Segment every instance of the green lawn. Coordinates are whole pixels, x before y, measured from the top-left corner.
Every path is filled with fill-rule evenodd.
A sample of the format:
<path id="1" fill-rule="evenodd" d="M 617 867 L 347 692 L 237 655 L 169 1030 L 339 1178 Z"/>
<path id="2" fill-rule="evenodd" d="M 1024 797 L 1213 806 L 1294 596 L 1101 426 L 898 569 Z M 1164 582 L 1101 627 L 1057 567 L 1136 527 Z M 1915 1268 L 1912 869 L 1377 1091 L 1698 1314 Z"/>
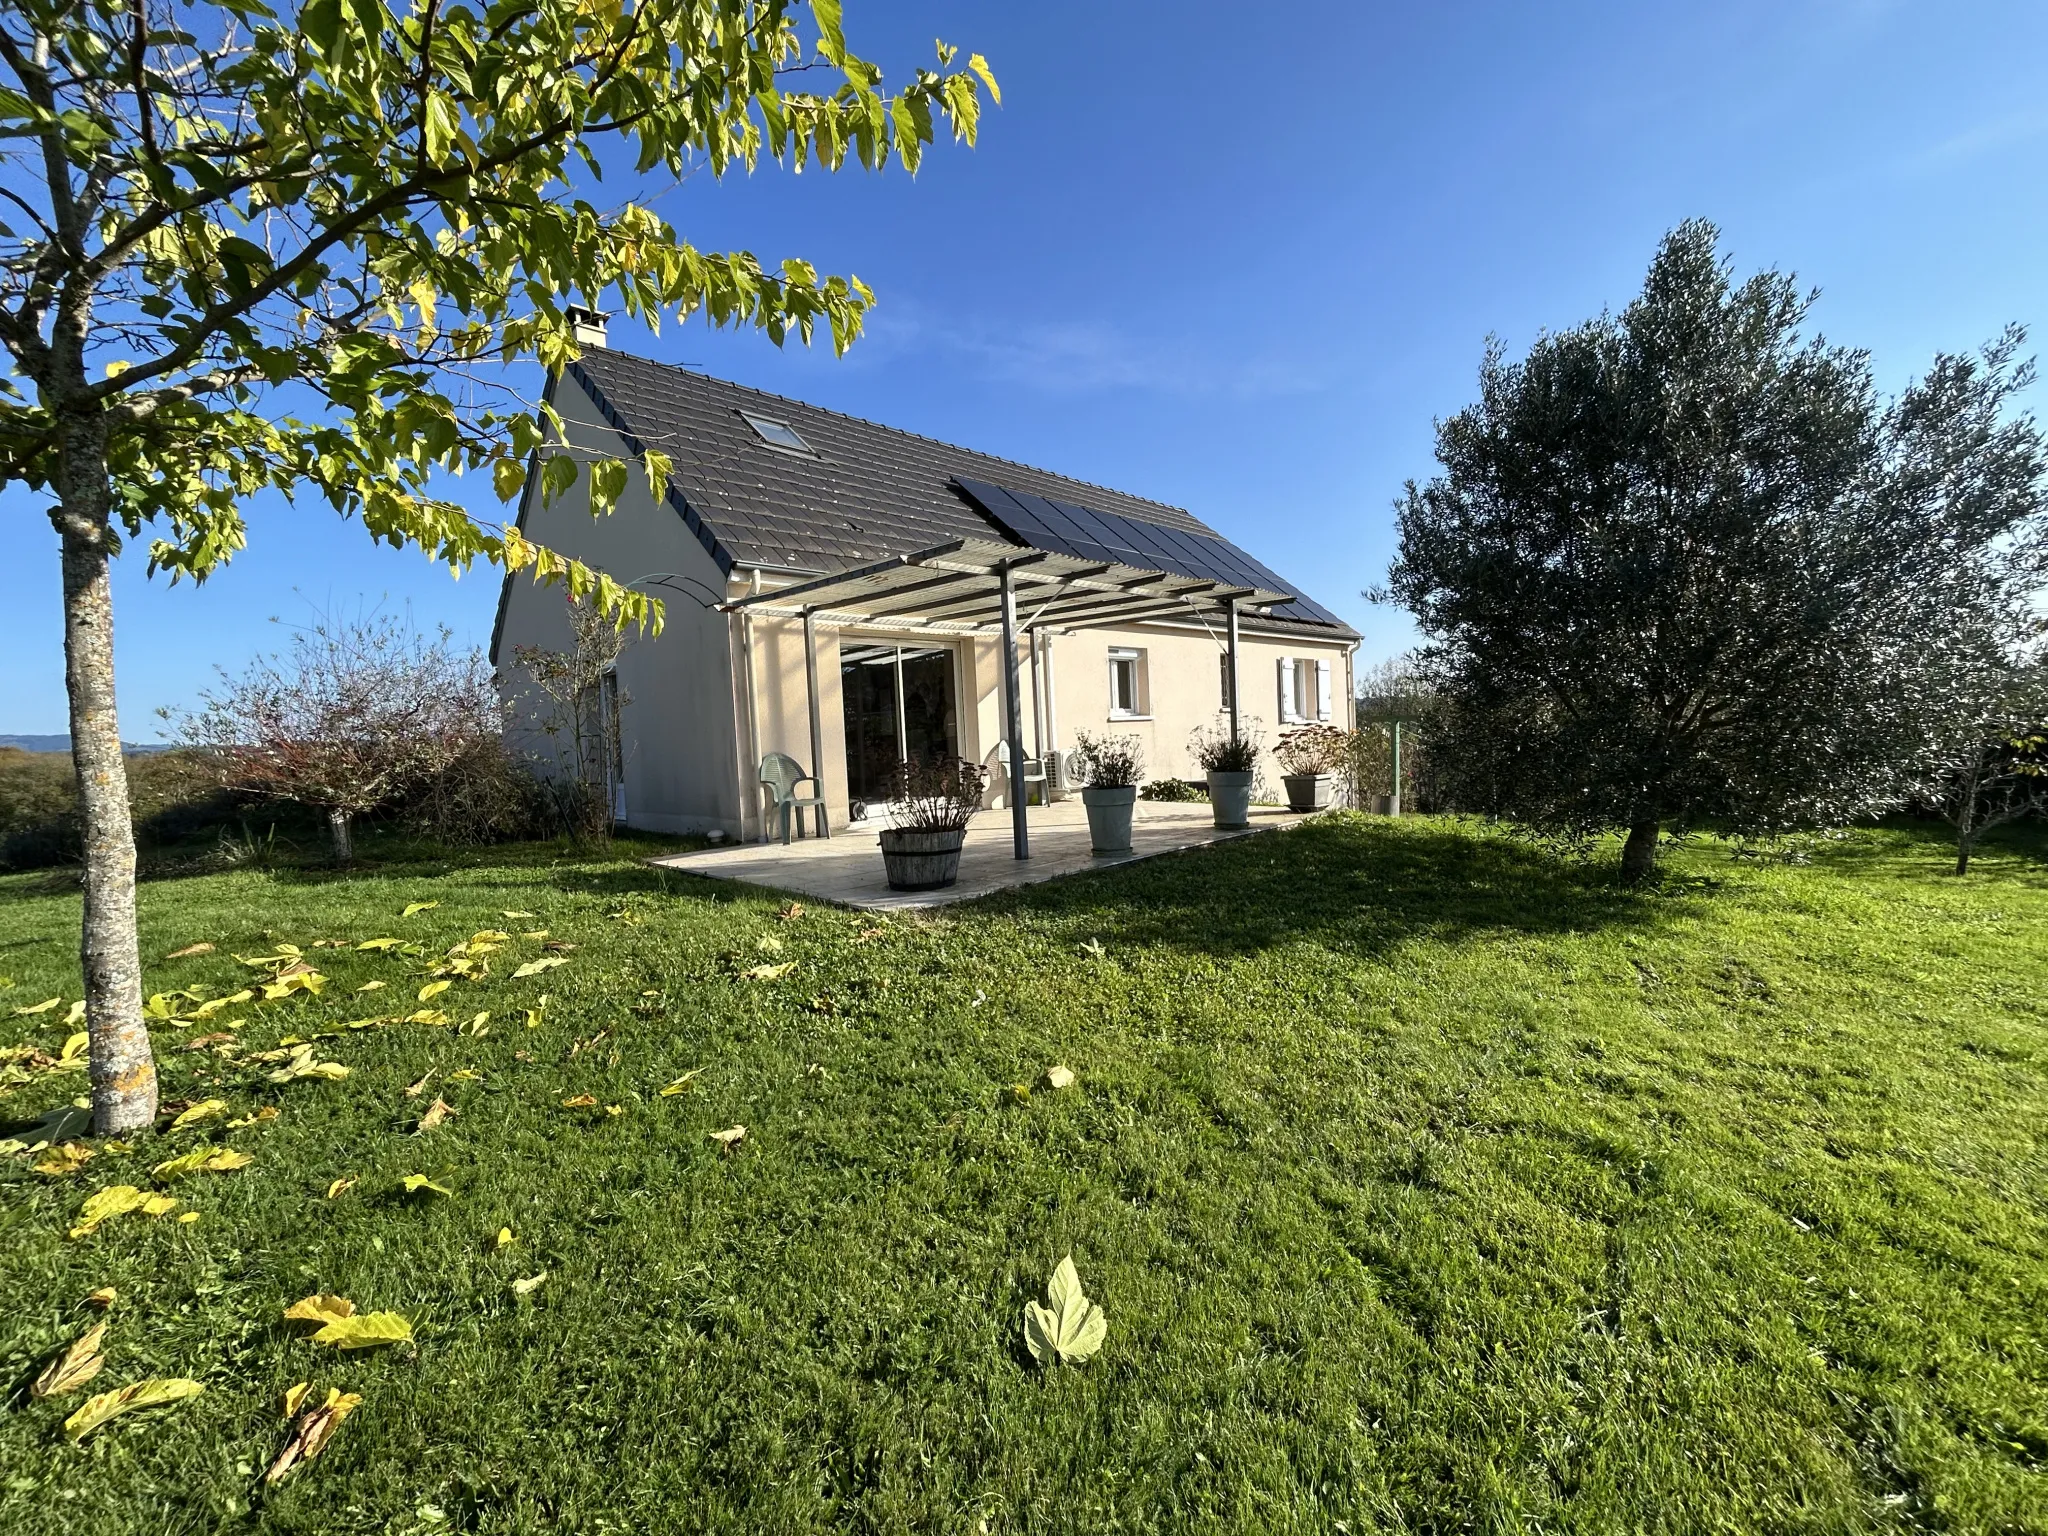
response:
<path id="1" fill-rule="evenodd" d="M 275 1121 L 213 1134 L 256 1161 L 170 1187 L 199 1221 L 127 1215 L 68 1240 L 83 1198 L 203 1139 L 186 1129 L 54 1179 L 0 1158 L 0 1532 L 177 1532 L 2048 1531 L 2048 1169 L 2048 858 L 2039 839 L 1992 846 L 1963 882 L 1931 833 L 1886 828 L 1823 845 L 1809 865 L 1741 861 L 1712 841 L 1683 850 L 1658 893 L 1446 821 L 1344 818 L 886 925 L 644 869 L 529 849 L 355 874 L 235 872 L 144 886 L 145 953 L 211 940 L 219 952 L 150 966 L 151 988 L 230 992 L 277 941 L 416 937 L 435 955 L 481 929 L 540 930 L 578 946 L 559 969 L 512 981 L 541 941 L 517 939 L 429 1005 L 488 1031 L 398 1023 L 317 1040 L 349 1078 L 275 1085 L 243 1058 L 370 1014 L 409 1012 L 429 961 L 351 949 L 316 952 L 327 991 L 158 1030 L 168 1099 L 279 1107 Z M 63 1045 L 62 1011 L 8 1019 L 13 1008 L 76 992 L 76 897 L 23 877 L 0 883 L 0 1041 Z M 203 1397 L 118 1420 L 73 1448 L 59 1426 L 86 1393 L 31 1404 L 26 1383 L 90 1321 L 85 1295 L 118 1288 L 99 1390 L 157 1374 L 201 1379 Z M 1104 1350 L 1082 1368 L 1039 1369 L 1021 1345 L 1020 1312 L 1068 1251 L 1110 1320 Z M 302 1379 L 364 1396 L 323 1458 L 266 1494 L 257 1479 L 284 1443 L 279 1398 Z M 315 1289 L 409 1317 L 416 1345 L 348 1355 L 311 1343 L 280 1311 Z M 0 1100 L 0 1119 L 27 1120 L 82 1090 L 81 1076 L 41 1072 Z M 236 1055 L 179 1046 L 240 1016 Z M 437 1092 L 457 1117 L 413 1134 Z M 739 1123 L 748 1134 L 729 1156 L 708 1135 Z M 414 1172 L 453 1194 L 403 1196 Z"/>

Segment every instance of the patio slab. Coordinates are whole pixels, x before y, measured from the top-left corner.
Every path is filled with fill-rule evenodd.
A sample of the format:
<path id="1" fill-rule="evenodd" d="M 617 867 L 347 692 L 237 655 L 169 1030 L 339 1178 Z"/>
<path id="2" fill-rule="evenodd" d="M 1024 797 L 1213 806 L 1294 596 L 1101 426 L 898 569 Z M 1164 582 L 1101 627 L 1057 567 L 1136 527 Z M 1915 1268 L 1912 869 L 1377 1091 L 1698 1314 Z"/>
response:
<path id="1" fill-rule="evenodd" d="M 862 910 L 899 910 L 937 907 L 1051 879 L 1106 868 L 1293 825 L 1307 818 L 1281 809 L 1254 806 L 1249 827 L 1231 832 L 1214 827 L 1208 803 L 1137 803 L 1130 853 L 1097 856 L 1090 851 L 1085 811 L 1077 799 L 1029 809 L 1030 859 L 1015 858 L 1008 810 L 984 811 L 969 824 L 957 884 L 935 892 L 894 892 L 887 887 L 876 825 L 857 825 L 826 839 L 806 839 L 787 845 L 753 843 L 653 858 L 650 864 L 708 878 L 732 880 Z"/>

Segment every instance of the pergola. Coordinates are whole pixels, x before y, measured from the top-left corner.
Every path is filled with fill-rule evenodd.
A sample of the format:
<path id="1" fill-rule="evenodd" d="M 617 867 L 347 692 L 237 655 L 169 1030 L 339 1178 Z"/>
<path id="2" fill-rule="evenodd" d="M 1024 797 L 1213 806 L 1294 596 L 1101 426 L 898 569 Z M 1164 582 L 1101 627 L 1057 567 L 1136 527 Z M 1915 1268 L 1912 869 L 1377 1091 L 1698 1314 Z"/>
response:
<path id="1" fill-rule="evenodd" d="M 802 619 L 813 767 L 822 772 L 823 743 L 816 641 L 816 621 L 927 634 L 982 634 L 1001 631 L 1004 728 L 1009 742 L 1014 851 L 1018 859 L 1030 858 L 1024 796 L 1014 778 L 1023 747 L 1017 635 L 1051 627 L 1098 628 L 1170 618 L 1219 616 L 1226 626 L 1230 679 L 1230 727 L 1233 741 L 1239 734 L 1238 644 L 1240 606 L 1263 608 L 1295 600 L 1293 593 L 1105 562 L 985 539 L 962 538 L 858 568 L 735 599 L 721 605 L 729 613 Z"/>

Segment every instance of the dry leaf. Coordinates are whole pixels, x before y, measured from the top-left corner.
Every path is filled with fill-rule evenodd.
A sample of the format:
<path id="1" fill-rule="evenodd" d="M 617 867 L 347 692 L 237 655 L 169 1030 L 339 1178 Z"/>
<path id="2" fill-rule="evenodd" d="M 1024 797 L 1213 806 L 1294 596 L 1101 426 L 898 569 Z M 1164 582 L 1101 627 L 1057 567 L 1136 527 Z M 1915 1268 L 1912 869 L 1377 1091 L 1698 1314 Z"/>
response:
<path id="1" fill-rule="evenodd" d="M 195 1037 L 186 1043 L 183 1049 L 187 1051 L 197 1051 L 216 1045 L 234 1041 L 236 1037 L 232 1033 L 216 1032 Z"/>
<path id="2" fill-rule="evenodd" d="M 118 1297 L 118 1291 L 112 1286 L 97 1288 L 85 1298 L 85 1304 L 101 1310 L 111 1309 Z"/>
<path id="3" fill-rule="evenodd" d="M 153 1177 L 166 1182 L 202 1172 L 223 1173 L 236 1171 L 254 1162 L 252 1155 L 231 1149 L 202 1145 L 186 1153 L 158 1164 L 152 1170 Z"/>
<path id="4" fill-rule="evenodd" d="M 567 963 L 565 958 L 558 956 L 545 956 L 526 962 L 516 968 L 511 975 L 511 979 L 522 979 L 536 975 Z"/>
<path id="5" fill-rule="evenodd" d="M 452 1189 L 433 1181 L 431 1177 L 423 1174 L 412 1174 L 403 1177 L 402 1184 L 406 1194 L 431 1194 L 445 1197 L 454 1195 Z"/>
<path id="6" fill-rule="evenodd" d="M 188 1379 L 171 1378 L 143 1380 L 114 1391 L 94 1396 L 64 1422 L 66 1437 L 75 1442 L 118 1415 L 137 1409 L 168 1404 L 199 1395 L 204 1389 L 201 1383 Z"/>
<path id="7" fill-rule="evenodd" d="M 269 1080 L 278 1084 L 302 1079 L 341 1080 L 350 1076 L 350 1067 L 334 1062 L 320 1062 L 314 1059 L 314 1046 L 308 1042 L 294 1047 L 286 1064 L 268 1075 Z"/>
<path id="8" fill-rule="evenodd" d="M 748 968 L 741 973 L 743 979 L 762 981 L 781 979 L 796 969 L 798 962 L 793 960 L 777 964 L 764 964 Z"/>
<path id="9" fill-rule="evenodd" d="M 390 1311 L 354 1315 L 330 1321 L 312 1335 L 312 1342 L 332 1345 L 345 1350 L 354 1350 L 412 1341 L 413 1335 L 409 1322 L 401 1315 Z"/>
<path id="10" fill-rule="evenodd" d="M 109 1324 L 101 1321 L 76 1340 L 39 1375 L 31 1387 L 31 1397 L 38 1400 L 69 1393 L 81 1387 L 99 1373 L 106 1362 L 99 1349 Z"/>
<path id="11" fill-rule="evenodd" d="M 292 1439 L 265 1474 L 265 1484 L 275 1484 L 297 1467 L 318 1458 L 342 1422 L 363 1401 L 359 1394 L 343 1394 L 338 1389 L 330 1388 L 323 1403 L 306 1411 L 300 1418 Z M 304 1396 L 303 1386 L 294 1390 Z"/>
<path id="12" fill-rule="evenodd" d="M 786 922 L 792 921 L 801 916 L 805 910 L 803 903 L 792 901 L 777 914 L 780 920 Z"/>
<path id="13" fill-rule="evenodd" d="M 507 942 L 512 938 L 509 932 L 493 929 L 485 929 L 473 934 L 469 942 L 473 945 L 481 943 L 495 945 Z"/>
<path id="14" fill-rule="evenodd" d="M 323 1293 L 315 1293 L 284 1309 L 283 1318 L 293 1321 L 311 1321 L 322 1325 L 351 1317 L 355 1314 L 355 1306 L 349 1298 Z"/>
<path id="15" fill-rule="evenodd" d="M 372 980 L 361 984 L 354 990 L 358 993 L 362 993 L 386 988 L 389 984 L 382 980 Z"/>
<path id="16" fill-rule="evenodd" d="M 203 941 L 188 945 L 165 956 L 166 961 L 213 953 L 217 947 L 212 943 Z"/>
<path id="17" fill-rule="evenodd" d="M 452 986 L 452 982 L 445 980 L 441 980 L 428 983 L 420 988 L 417 994 L 416 1000 L 421 1003 L 426 1003 L 447 990 Z"/>
<path id="18" fill-rule="evenodd" d="M 430 1081 L 438 1072 L 439 1068 L 431 1068 L 422 1078 L 405 1088 L 404 1092 L 407 1097 L 417 1097 L 423 1091 Z"/>
<path id="19" fill-rule="evenodd" d="M 436 901 L 416 901 L 406 905 L 400 916 L 407 918 L 438 907 L 440 903 Z"/>
<path id="20" fill-rule="evenodd" d="M 737 1124 L 728 1129 L 710 1132 L 709 1138 L 720 1145 L 723 1150 L 729 1153 L 747 1135 L 747 1128 L 742 1124 Z"/>
<path id="21" fill-rule="evenodd" d="M 58 1060 L 50 1066 L 49 1071 L 55 1073 L 86 1070 L 89 1064 L 88 1052 L 90 1040 L 89 1032 L 79 1031 L 68 1037 Z"/>
<path id="22" fill-rule="evenodd" d="M 56 1008 L 64 1001 L 60 995 L 36 1004 L 14 1009 L 13 1016 L 22 1017 L 38 1015 Z"/>
<path id="23" fill-rule="evenodd" d="M 438 1096 L 420 1118 L 416 1126 L 415 1135 L 435 1130 L 456 1113 L 453 1108 Z"/>
<path id="24" fill-rule="evenodd" d="M 228 1122 L 226 1127 L 233 1129 L 268 1123 L 277 1119 L 281 1112 L 276 1106 L 266 1105 L 260 1107 L 250 1114 Z"/>
<path id="25" fill-rule="evenodd" d="M 70 1238 L 77 1239 L 89 1235 L 108 1219 L 142 1208 L 150 1199 L 149 1195 L 134 1186 L 116 1185 L 99 1191 L 87 1198 L 81 1209 L 79 1223 L 69 1230 Z"/>
<path id="26" fill-rule="evenodd" d="M 599 1102 L 596 1097 L 588 1093 L 584 1093 L 562 1100 L 562 1107 L 572 1109 L 597 1107 Z"/>
<path id="27" fill-rule="evenodd" d="M 537 917 L 537 913 L 526 911 L 506 910 L 501 912 L 501 916 L 514 920 L 531 920 Z"/>
<path id="28" fill-rule="evenodd" d="M 335 1199 L 356 1185 L 359 1180 L 354 1176 L 345 1176 L 333 1180 L 328 1187 L 326 1193 L 326 1198 L 330 1200 Z"/>
<path id="29" fill-rule="evenodd" d="M 548 1272 L 544 1270 L 536 1275 L 512 1281 L 511 1289 L 516 1295 L 523 1297 L 529 1295 L 541 1285 L 548 1277 Z"/>
<path id="30" fill-rule="evenodd" d="M 169 1129 L 174 1131 L 194 1125 L 225 1112 L 228 1107 L 227 1101 L 219 1099 L 207 1099 L 189 1106 L 174 1119 Z"/>
<path id="31" fill-rule="evenodd" d="M 1045 1074 L 1048 1085 L 1056 1090 L 1062 1090 L 1071 1086 L 1076 1080 L 1076 1075 L 1069 1067 L 1057 1064 L 1047 1069 Z"/>
<path id="32" fill-rule="evenodd" d="M 708 1069 L 698 1068 L 687 1071 L 659 1090 L 660 1096 L 676 1096 L 691 1090 L 695 1079 Z"/>
<path id="33" fill-rule="evenodd" d="M 1070 1254 L 1062 1260 L 1048 1284 L 1048 1306 L 1033 1301 L 1025 1304 L 1023 1326 L 1025 1342 L 1032 1356 L 1042 1364 L 1084 1362 L 1100 1348 L 1106 1335 L 1106 1318 L 1100 1306 L 1086 1297 Z"/>
<path id="34" fill-rule="evenodd" d="M 32 1165 L 34 1172 L 51 1177 L 67 1177 L 80 1171 L 95 1154 L 93 1149 L 77 1142 L 66 1142 L 49 1150 Z"/>
<path id="35" fill-rule="evenodd" d="M 546 940 L 550 934 L 550 930 L 546 929 L 523 932 L 521 936 L 525 940 L 536 941 Z"/>
<path id="36" fill-rule="evenodd" d="M 360 942 L 355 947 L 357 951 L 386 951 L 400 947 L 410 941 L 392 937 L 379 937 Z"/>

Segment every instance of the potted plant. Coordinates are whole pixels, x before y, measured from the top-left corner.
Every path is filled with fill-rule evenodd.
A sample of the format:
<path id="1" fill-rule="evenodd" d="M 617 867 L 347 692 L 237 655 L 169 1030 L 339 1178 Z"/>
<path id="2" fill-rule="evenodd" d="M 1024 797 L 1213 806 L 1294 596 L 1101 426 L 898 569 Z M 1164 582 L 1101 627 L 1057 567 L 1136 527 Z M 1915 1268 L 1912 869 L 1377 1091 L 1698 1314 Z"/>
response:
<path id="1" fill-rule="evenodd" d="M 987 772 L 982 767 L 956 759 L 912 760 L 897 771 L 891 798 L 892 825 L 879 834 L 888 882 L 891 889 L 910 891 L 941 889 L 955 884 L 967 823 L 979 809 Z"/>
<path id="2" fill-rule="evenodd" d="M 1191 753 L 1199 765 L 1204 768 L 1215 827 L 1234 830 L 1248 825 L 1250 804 L 1256 775 L 1261 736 L 1254 722 L 1235 734 L 1216 728 L 1197 728 L 1191 739 Z"/>
<path id="3" fill-rule="evenodd" d="M 1086 783 L 1081 793 L 1088 820 L 1093 853 L 1125 853 L 1131 850 L 1133 809 L 1143 771 L 1143 758 L 1140 740 L 1134 735 L 1094 737 L 1082 732 L 1077 735 L 1077 754 Z"/>
<path id="4" fill-rule="evenodd" d="M 1275 753 L 1283 769 L 1283 781 L 1290 811 L 1302 813 L 1327 809 L 1332 800 L 1336 770 L 1344 764 L 1349 738 L 1342 729 L 1317 723 L 1281 735 Z"/>

